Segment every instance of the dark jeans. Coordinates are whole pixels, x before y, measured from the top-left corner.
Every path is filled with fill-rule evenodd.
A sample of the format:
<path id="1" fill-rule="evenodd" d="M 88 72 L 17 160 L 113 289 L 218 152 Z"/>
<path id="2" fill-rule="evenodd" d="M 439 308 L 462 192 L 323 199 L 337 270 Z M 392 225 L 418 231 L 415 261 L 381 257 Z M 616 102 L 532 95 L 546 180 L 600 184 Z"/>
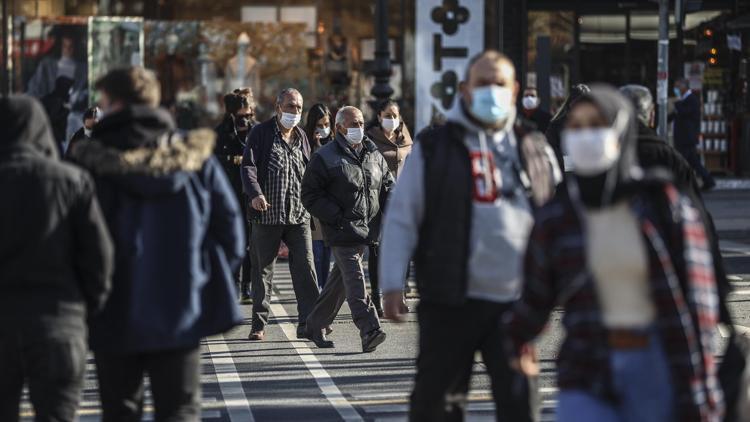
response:
<path id="1" fill-rule="evenodd" d="M 691 147 L 680 146 L 675 149 L 685 158 L 685 160 L 689 163 L 693 169 L 703 181 L 705 185 L 712 185 L 715 183 L 713 178 L 706 168 L 701 164 L 700 156 L 695 146 Z"/>
<path id="2" fill-rule="evenodd" d="M 104 422 L 133 422 L 142 420 L 144 393 L 144 375 L 149 374 L 151 392 L 154 404 L 156 421 L 175 422 L 199 421 L 201 417 L 200 393 L 200 347 L 181 350 L 162 351 L 130 355 L 120 355 L 97 353 L 95 355 Z"/>
<path id="3" fill-rule="evenodd" d="M 378 316 L 370 298 L 367 294 L 362 259 L 366 246 L 343 247 L 333 246 L 332 251 L 335 263 L 327 282 L 307 320 L 311 331 L 320 330 L 331 325 L 345 299 L 349 305 L 353 321 L 363 336 L 380 327 Z"/>
<path id="4" fill-rule="evenodd" d="M 330 271 L 331 255 L 331 248 L 325 244 L 325 240 L 313 240 L 313 251 L 316 273 L 318 284 L 321 290 L 323 289 L 327 280 Z"/>
<path id="5" fill-rule="evenodd" d="M 422 422 L 463 421 L 475 353 L 480 350 L 491 383 L 498 421 L 524 422 L 533 420 L 536 412 L 536 381 L 528 378 L 510 368 L 504 346 L 504 336 L 500 324 L 500 318 L 509 305 L 469 299 L 465 305 L 452 307 L 421 302 L 418 306 L 419 336 L 419 351 L 415 384 L 411 399 L 410 420 Z"/>
<path id="6" fill-rule="evenodd" d="M 252 286 L 253 302 L 252 331 L 263 330 L 268 321 L 270 303 L 273 284 L 274 268 L 282 239 L 289 249 L 289 264 L 294 292 L 296 297 L 299 325 L 304 326 L 308 315 L 319 295 L 314 265 L 310 224 L 288 225 L 265 225 L 253 223 L 252 234 L 252 242 L 256 257 L 257 267 Z"/>
<path id="7" fill-rule="evenodd" d="M 379 246 L 375 245 L 369 245 L 368 264 L 368 268 L 372 300 L 378 310 L 381 306 L 381 292 L 379 286 L 379 274 L 378 270 L 379 262 Z"/>
<path id="8" fill-rule="evenodd" d="M 24 384 L 28 383 L 30 398 L 37 422 L 52 421 L 59 422 L 75 420 L 85 373 L 87 348 L 85 327 L 82 320 L 79 327 L 67 327 L 54 324 L 26 324 L 20 325 L 0 319 L 0 421 L 9 422 L 19 421 L 19 405 Z"/>

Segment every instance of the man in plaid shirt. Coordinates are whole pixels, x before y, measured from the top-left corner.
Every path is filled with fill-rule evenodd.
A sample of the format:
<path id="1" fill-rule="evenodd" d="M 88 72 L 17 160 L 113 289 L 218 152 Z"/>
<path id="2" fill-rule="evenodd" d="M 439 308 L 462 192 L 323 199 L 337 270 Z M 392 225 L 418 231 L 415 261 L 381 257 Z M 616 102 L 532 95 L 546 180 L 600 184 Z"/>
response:
<path id="1" fill-rule="evenodd" d="M 313 260 L 310 218 L 301 201 L 301 183 L 305 168 L 310 158 L 310 146 L 304 131 L 297 126 L 301 118 L 303 98 L 296 89 L 286 88 L 278 95 L 276 103 L 276 116 L 254 127 L 249 135 L 243 156 L 242 169 L 243 188 L 251 202 L 252 238 L 258 265 L 259 276 L 252 279 L 253 313 L 250 340 L 263 340 L 265 326 L 268 319 L 274 267 L 280 242 L 284 241 L 290 252 L 289 262 L 293 285 L 298 304 L 299 323 L 297 333 L 298 338 L 305 338 L 305 320 L 319 294 Z"/>

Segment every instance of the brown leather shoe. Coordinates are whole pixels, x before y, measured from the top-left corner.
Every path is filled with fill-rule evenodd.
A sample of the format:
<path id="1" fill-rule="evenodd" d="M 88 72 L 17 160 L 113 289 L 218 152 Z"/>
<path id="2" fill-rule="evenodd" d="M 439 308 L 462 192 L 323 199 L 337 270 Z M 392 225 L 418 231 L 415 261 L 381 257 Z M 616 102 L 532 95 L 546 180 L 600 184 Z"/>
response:
<path id="1" fill-rule="evenodd" d="M 264 332 L 265 331 L 262 330 L 258 331 L 251 331 L 251 332 L 248 337 L 248 340 L 255 341 L 260 341 L 264 340 Z"/>

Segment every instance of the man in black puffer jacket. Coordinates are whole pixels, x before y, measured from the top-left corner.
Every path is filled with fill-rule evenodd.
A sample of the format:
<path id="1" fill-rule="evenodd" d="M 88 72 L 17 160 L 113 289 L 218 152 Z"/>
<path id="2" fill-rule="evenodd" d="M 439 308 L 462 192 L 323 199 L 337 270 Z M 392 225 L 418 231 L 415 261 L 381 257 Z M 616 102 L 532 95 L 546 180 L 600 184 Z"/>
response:
<path id="1" fill-rule="evenodd" d="M 385 340 L 374 305 L 366 292 L 362 258 L 367 246 L 378 238 L 378 229 L 372 224 L 394 183 L 385 159 L 370 140 L 364 137 L 364 119 L 361 111 L 353 107 L 343 107 L 336 115 L 336 139 L 322 147 L 311 159 L 302 182 L 302 202 L 311 214 L 321 221 L 326 240 L 330 244 L 336 264 L 307 320 L 307 336 L 319 347 L 333 347 L 333 343 L 326 340 L 321 331 L 332 323 L 345 297 L 350 307 L 353 319 L 360 332 L 364 352 L 371 352 Z"/>
<path id="2" fill-rule="evenodd" d="M 28 383 L 37 421 L 75 421 L 86 366 L 87 318 L 101 310 L 110 291 L 113 266 L 113 249 L 104 218 L 95 194 L 94 182 L 88 173 L 69 164 L 58 161 L 58 149 L 42 105 L 30 97 L 13 96 L 0 99 L 0 114 L 5 119 L 0 127 L 0 190 L 3 196 L 0 214 L 0 421 L 18 421 L 20 400 L 24 382 Z"/>

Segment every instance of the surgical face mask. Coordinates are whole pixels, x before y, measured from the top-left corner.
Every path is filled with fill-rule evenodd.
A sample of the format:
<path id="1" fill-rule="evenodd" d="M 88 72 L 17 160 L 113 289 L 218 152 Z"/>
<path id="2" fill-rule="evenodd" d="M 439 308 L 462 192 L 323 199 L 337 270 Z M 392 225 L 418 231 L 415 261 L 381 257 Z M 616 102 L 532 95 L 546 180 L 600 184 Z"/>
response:
<path id="1" fill-rule="evenodd" d="M 677 98 L 681 98 L 682 96 L 682 94 L 679 88 L 675 87 L 674 86 L 673 91 L 674 93 Z"/>
<path id="2" fill-rule="evenodd" d="M 287 129 L 290 129 L 297 125 L 301 120 L 301 114 L 295 114 L 283 112 L 280 119 L 280 123 Z"/>
<path id="3" fill-rule="evenodd" d="M 391 132 L 398 128 L 400 124 L 400 120 L 396 118 L 397 119 L 384 118 L 382 121 L 381 125 L 383 129 L 387 132 Z"/>
<path id="4" fill-rule="evenodd" d="M 344 136 L 350 145 L 356 145 L 362 142 L 364 135 L 364 129 L 360 127 L 354 128 L 347 128 L 347 134 Z"/>
<path id="5" fill-rule="evenodd" d="M 495 85 L 490 86 L 485 86 L 473 89 L 472 94 L 472 103 L 470 108 L 472 115 L 483 123 L 490 125 L 496 125 L 501 123 L 509 117 L 512 109 L 512 90 L 507 87 L 502 87 Z"/>
<path id="6" fill-rule="evenodd" d="M 594 176 L 604 173 L 613 167 L 620 157 L 620 144 L 617 131 L 609 126 L 604 128 L 567 129 L 562 132 L 562 143 L 565 153 L 571 162 L 575 174 L 582 176 Z"/>
<path id="7" fill-rule="evenodd" d="M 92 131 L 92 129 L 89 129 L 84 127 L 84 133 L 86 137 L 91 137 Z"/>
<path id="8" fill-rule="evenodd" d="M 316 128 L 316 132 L 320 137 L 322 139 L 327 138 L 330 134 L 331 129 L 330 127 L 326 127 L 324 128 Z"/>
<path id="9" fill-rule="evenodd" d="M 538 107 L 539 101 L 538 97 L 534 96 L 525 96 L 522 100 L 522 104 L 524 108 L 528 110 L 535 109 Z"/>

